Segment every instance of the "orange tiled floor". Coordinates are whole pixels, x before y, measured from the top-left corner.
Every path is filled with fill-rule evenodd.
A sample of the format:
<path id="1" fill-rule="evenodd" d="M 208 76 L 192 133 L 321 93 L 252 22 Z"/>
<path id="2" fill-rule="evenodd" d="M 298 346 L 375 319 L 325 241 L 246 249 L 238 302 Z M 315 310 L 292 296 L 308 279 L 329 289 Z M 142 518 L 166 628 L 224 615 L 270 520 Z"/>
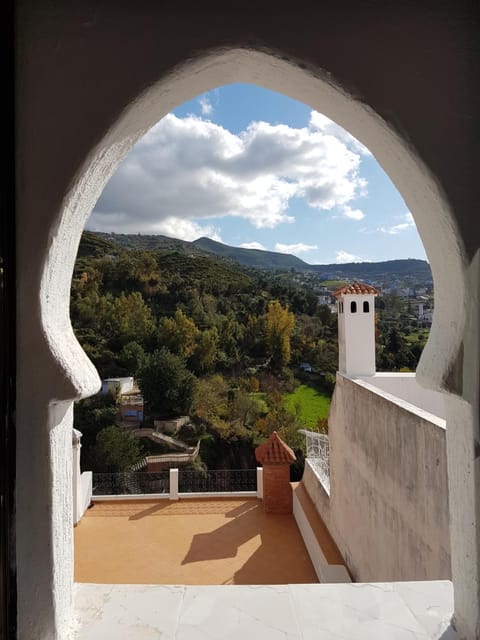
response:
<path id="1" fill-rule="evenodd" d="M 87 512 L 75 530 L 75 580 L 79 582 L 112 583 L 174 584 L 200 585 L 205 584 L 277 584 L 318 582 L 317 578 L 293 516 L 264 514 L 262 502 L 255 499 L 186 499 L 178 502 L 158 501 L 130 501 L 97 503 Z"/>

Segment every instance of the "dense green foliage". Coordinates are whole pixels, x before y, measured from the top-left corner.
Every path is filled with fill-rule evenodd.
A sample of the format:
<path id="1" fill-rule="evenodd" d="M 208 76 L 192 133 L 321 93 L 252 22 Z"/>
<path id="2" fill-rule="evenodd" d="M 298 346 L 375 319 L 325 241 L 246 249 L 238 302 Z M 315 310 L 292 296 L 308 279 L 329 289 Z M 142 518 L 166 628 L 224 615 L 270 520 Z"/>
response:
<path id="1" fill-rule="evenodd" d="M 75 407 L 75 426 L 82 434 L 82 443 L 81 462 L 82 470 L 91 470 L 97 472 L 119 472 L 128 470 L 132 465 L 139 461 L 142 455 L 142 449 L 138 440 L 119 428 L 117 424 L 118 414 L 116 399 L 110 392 L 106 394 L 99 394 L 77 403 Z"/>
<path id="2" fill-rule="evenodd" d="M 334 316 L 318 307 L 316 296 L 311 290 L 257 271 L 247 269 L 202 255 L 190 255 L 168 251 L 144 251 L 123 249 L 86 231 L 81 243 L 72 285 L 71 312 L 72 322 L 79 341 L 103 377 L 137 374 L 145 354 L 163 347 L 186 359 L 189 368 L 197 375 L 219 372 L 236 375 L 249 368 L 263 365 L 275 351 L 274 364 L 281 367 L 290 360 L 292 364 L 299 362 L 321 337 L 336 335 L 336 321 Z M 271 304 L 302 318 L 294 326 L 289 322 L 290 356 L 275 349 L 267 322 Z M 315 318 L 315 329 L 306 325 Z M 289 348 L 284 340 L 283 347 Z"/>
<path id="3" fill-rule="evenodd" d="M 298 454 L 299 462 L 293 475 L 301 473 L 304 440 L 297 430 L 302 427 L 326 429 L 325 418 L 338 364 L 337 318 L 328 307 L 317 304 L 321 281 L 313 274 L 298 275 L 293 271 L 259 271 L 207 253 L 194 244 L 171 239 L 162 244 L 156 236 L 121 236 L 85 232 L 81 242 L 72 282 L 71 315 L 75 333 L 102 377 L 134 375 L 144 396 L 147 424 L 154 418 L 189 413 L 194 423 L 181 435 L 192 445 L 201 439 L 201 460 L 211 468 L 255 466 L 254 447 L 276 430 Z M 83 433 L 82 468 L 97 470 L 124 470 L 157 445 L 130 439 L 119 427 L 118 407 L 111 396 L 98 396 L 76 404 L 75 425 Z M 418 327 L 414 310 L 400 297 L 389 295 L 377 298 L 377 366 L 379 370 L 415 369 L 429 331 Z M 311 370 L 301 372 L 300 363 L 309 363 Z"/>
<path id="4" fill-rule="evenodd" d="M 166 418 L 182 414 L 188 414 L 192 403 L 196 377 L 188 370 L 184 359 L 174 354 L 166 348 L 162 347 L 146 357 L 138 372 L 138 382 L 143 395 L 146 410 L 151 418 Z"/>
<path id="5" fill-rule="evenodd" d="M 418 322 L 409 302 L 395 295 L 386 295 L 377 300 L 377 329 L 376 333 L 377 351 L 376 357 L 378 371 L 399 371 L 403 370 L 414 371 L 429 335 L 429 330 L 418 326 Z"/>
<path id="6" fill-rule="evenodd" d="M 103 472 L 120 472 L 128 470 L 141 459 L 141 446 L 138 439 L 131 434 L 122 429 L 117 426 L 112 425 L 100 431 L 97 435 L 95 451 L 96 462 L 95 466 Z"/>
<path id="7" fill-rule="evenodd" d="M 336 278 L 350 281 L 354 279 L 362 280 L 386 276 L 405 277 L 414 277 L 417 282 L 431 281 L 431 272 L 429 264 L 425 260 L 411 259 L 404 259 L 379 262 L 372 262 L 318 265 L 311 265 L 295 256 L 287 254 L 255 249 L 248 249 L 229 246 L 204 237 L 192 242 L 183 241 L 159 235 L 123 234 L 95 234 L 98 242 L 102 241 L 116 248 L 122 247 L 130 249 L 174 251 L 190 255 L 195 254 L 207 253 L 219 258 L 224 258 L 245 266 L 260 269 L 306 272 L 316 273 L 321 279 Z"/>

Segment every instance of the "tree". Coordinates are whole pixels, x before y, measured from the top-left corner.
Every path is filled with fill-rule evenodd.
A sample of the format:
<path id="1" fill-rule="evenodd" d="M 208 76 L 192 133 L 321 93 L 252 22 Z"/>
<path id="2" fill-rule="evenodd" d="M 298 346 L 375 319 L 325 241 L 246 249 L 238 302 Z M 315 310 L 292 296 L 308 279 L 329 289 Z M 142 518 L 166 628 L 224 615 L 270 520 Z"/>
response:
<path id="1" fill-rule="evenodd" d="M 313 362 L 317 371 L 323 374 L 329 373 L 335 375 L 338 367 L 338 343 L 336 342 L 328 341 L 320 338 L 312 355 Z"/>
<path id="2" fill-rule="evenodd" d="M 196 338 L 199 332 L 194 322 L 184 314 L 182 310 L 177 309 L 173 318 L 164 318 L 161 323 L 159 331 L 159 341 L 161 345 L 166 347 L 173 353 L 183 357 L 188 357 L 192 355 L 196 347 Z"/>
<path id="3" fill-rule="evenodd" d="M 389 332 L 386 345 L 388 352 L 395 356 L 400 350 L 403 345 L 403 341 L 396 328 L 392 327 Z"/>
<path id="4" fill-rule="evenodd" d="M 248 393 L 241 389 L 235 391 L 233 401 L 230 408 L 232 420 L 239 423 L 242 426 L 248 426 L 256 421 L 260 415 L 265 414 L 267 411 L 266 403 L 262 400 L 253 394 Z"/>
<path id="5" fill-rule="evenodd" d="M 159 292 L 164 292 L 166 291 L 164 283 L 162 283 L 158 267 L 157 261 L 153 252 L 142 251 L 137 253 L 137 258 L 134 269 L 134 273 L 139 286 L 145 296 L 149 297 Z"/>
<path id="6" fill-rule="evenodd" d="M 131 434 L 116 426 L 112 425 L 101 430 L 98 434 L 96 439 L 95 454 L 95 471 L 102 472 L 113 473 L 127 471 L 136 463 L 141 459 L 141 449 L 139 440 Z"/>
<path id="7" fill-rule="evenodd" d="M 283 401 L 282 394 L 278 391 L 273 391 L 268 394 L 266 399 L 269 410 L 266 416 L 257 420 L 255 428 L 260 436 L 264 437 L 268 437 L 275 431 L 279 432 L 284 427 L 292 424 L 296 425 L 300 428 L 297 415 L 291 413 L 286 407 Z"/>
<path id="8" fill-rule="evenodd" d="M 97 394 L 91 397 L 76 402 L 74 408 L 74 427 L 82 433 L 82 456 L 84 452 L 83 449 L 94 446 L 98 433 L 106 427 L 115 424 L 118 416 L 118 408 L 116 404 L 115 395 L 111 392 L 104 394 Z"/>
<path id="9" fill-rule="evenodd" d="M 246 321 L 243 339 L 242 351 L 254 358 L 265 358 L 265 316 L 259 317 L 255 315 L 249 314 Z"/>
<path id="10" fill-rule="evenodd" d="M 294 328 L 295 318 L 293 313 L 289 311 L 288 305 L 284 308 L 277 299 L 269 303 L 266 319 L 266 338 L 267 352 L 271 359 L 271 365 L 273 369 L 280 370 L 289 363 L 291 355 L 290 346 L 290 339 Z"/>
<path id="11" fill-rule="evenodd" d="M 163 346 L 160 350 L 156 350 L 146 358 L 138 373 L 138 382 L 143 395 L 148 414 L 152 417 L 168 417 L 189 412 L 191 406 L 195 388 L 196 378 L 187 368 L 184 359 L 172 353 Z"/>
<path id="12" fill-rule="evenodd" d="M 152 314 L 150 308 L 146 305 L 140 292 L 136 291 L 126 296 L 122 291 L 120 296 L 114 299 L 111 319 L 113 333 L 122 345 L 133 341 L 137 341 L 143 344 L 151 336 L 155 326 Z"/>
<path id="13" fill-rule="evenodd" d="M 135 375 L 141 366 L 145 358 L 145 352 L 142 346 L 134 341 L 128 343 L 123 347 L 119 357 L 119 364 L 123 367 L 124 371 L 127 375 Z"/>
<path id="14" fill-rule="evenodd" d="M 219 335 L 216 327 L 212 327 L 211 329 L 207 329 L 200 333 L 197 342 L 195 350 L 191 357 L 189 362 L 196 373 L 200 374 L 212 371 L 214 368 L 217 358 Z"/>
<path id="15" fill-rule="evenodd" d="M 231 309 L 221 323 L 219 344 L 221 349 L 224 361 L 231 366 L 237 364 L 240 356 L 238 346 L 243 337 L 243 326 L 238 323 L 235 318 L 235 315 Z"/>
<path id="16" fill-rule="evenodd" d="M 227 397 L 228 385 L 220 374 L 216 374 L 210 378 L 206 377 L 199 379 L 196 386 L 193 403 L 193 411 L 196 418 L 208 424 L 213 424 L 220 419 L 223 420 L 228 414 Z"/>

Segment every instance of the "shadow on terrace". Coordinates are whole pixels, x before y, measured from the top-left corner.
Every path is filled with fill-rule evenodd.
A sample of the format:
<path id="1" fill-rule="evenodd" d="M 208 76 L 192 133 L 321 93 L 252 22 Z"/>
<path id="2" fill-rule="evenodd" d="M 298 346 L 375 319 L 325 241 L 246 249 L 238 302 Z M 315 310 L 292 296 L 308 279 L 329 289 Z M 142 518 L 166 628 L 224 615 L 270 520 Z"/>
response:
<path id="1" fill-rule="evenodd" d="M 319 582 L 293 515 L 289 514 L 266 514 L 261 501 L 255 498 L 195 498 L 174 502 L 135 500 L 96 503 L 87 512 L 75 532 L 75 580 L 79 582 L 109 583 L 172 584 L 200 585 L 205 584 L 278 584 Z"/>

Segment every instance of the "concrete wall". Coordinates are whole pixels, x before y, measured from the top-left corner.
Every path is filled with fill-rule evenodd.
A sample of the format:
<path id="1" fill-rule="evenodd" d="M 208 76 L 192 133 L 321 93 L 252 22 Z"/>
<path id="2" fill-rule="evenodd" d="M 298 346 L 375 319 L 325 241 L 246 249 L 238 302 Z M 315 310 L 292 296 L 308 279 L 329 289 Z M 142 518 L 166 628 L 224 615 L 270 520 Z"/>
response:
<path id="1" fill-rule="evenodd" d="M 177 433 L 181 428 L 190 422 L 190 416 L 182 416 L 180 417 L 167 420 L 154 420 L 154 424 L 156 431 L 168 433 L 173 434 Z"/>
<path id="2" fill-rule="evenodd" d="M 340 564 L 329 564 L 324 552 L 320 545 L 314 530 L 305 512 L 301 501 L 295 491 L 293 491 L 293 515 L 298 527 L 320 583 L 350 583 L 351 579 L 345 567 Z"/>
<path id="3" fill-rule="evenodd" d="M 92 495 L 92 472 L 89 471 L 81 473 L 80 459 L 81 453 L 81 441 L 82 433 L 73 428 L 72 433 L 72 467 L 73 519 L 73 524 L 76 525 L 82 518 L 91 501 Z"/>
<path id="4" fill-rule="evenodd" d="M 395 403 L 356 380 L 338 374 L 329 421 L 330 455 L 330 500 L 309 466 L 305 470 L 304 484 L 336 543 L 356 581 L 430 580 L 450 578 L 450 546 L 445 429 L 425 418 L 425 414 L 401 401 Z"/>
<path id="5" fill-rule="evenodd" d="M 333 534 L 334 528 L 334 524 L 331 517 L 331 503 L 330 496 L 307 458 L 305 462 L 305 467 L 302 481 L 308 493 L 318 512 L 321 516 L 326 526 L 329 530 L 333 538 L 336 539 Z"/>
<path id="6" fill-rule="evenodd" d="M 79 522 L 90 504 L 92 499 L 93 479 L 93 475 L 91 471 L 86 471 L 81 474 L 80 478 L 78 500 L 78 505 L 77 522 Z"/>
<path id="7" fill-rule="evenodd" d="M 133 384 L 134 380 L 131 376 L 129 377 L 110 378 L 102 381 L 102 387 L 101 392 L 106 394 L 109 391 L 116 393 L 117 391 L 121 394 L 125 394 L 131 392 L 133 389 Z"/>
<path id="8" fill-rule="evenodd" d="M 365 382 L 376 387 L 381 390 L 399 398 L 441 418 L 445 419 L 445 398 L 443 394 L 420 386 L 417 381 L 415 373 L 378 373 L 374 376 L 370 377 L 361 377 Z"/>

